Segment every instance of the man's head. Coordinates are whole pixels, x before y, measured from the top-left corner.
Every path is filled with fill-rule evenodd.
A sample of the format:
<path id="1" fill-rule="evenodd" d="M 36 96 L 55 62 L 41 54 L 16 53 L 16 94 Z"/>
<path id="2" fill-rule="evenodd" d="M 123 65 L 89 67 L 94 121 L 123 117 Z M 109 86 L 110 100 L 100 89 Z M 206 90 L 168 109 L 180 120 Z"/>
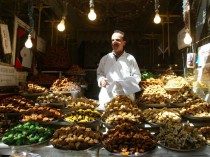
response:
<path id="1" fill-rule="evenodd" d="M 112 35 L 111 39 L 112 43 L 111 46 L 112 44 L 112 48 L 116 55 L 121 55 L 123 53 L 125 44 L 126 44 L 126 41 L 124 41 L 124 36 L 125 36 L 124 32 L 123 32 L 119 30 L 115 30 Z"/>

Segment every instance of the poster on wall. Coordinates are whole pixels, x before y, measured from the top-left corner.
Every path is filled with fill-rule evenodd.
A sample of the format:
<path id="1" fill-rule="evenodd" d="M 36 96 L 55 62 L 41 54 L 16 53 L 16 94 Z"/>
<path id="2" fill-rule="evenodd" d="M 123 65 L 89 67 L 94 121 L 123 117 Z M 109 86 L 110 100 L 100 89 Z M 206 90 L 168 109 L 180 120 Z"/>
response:
<path id="1" fill-rule="evenodd" d="M 10 54 L 11 52 L 11 45 L 10 38 L 9 34 L 8 25 L 4 24 L 0 24 L 1 36 L 2 41 L 2 45 L 4 53 L 5 54 Z"/>
<path id="2" fill-rule="evenodd" d="M 187 64 L 186 62 L 187 68 L 194 68 L 195 67 L 196 53 L 188 53 L 187 56 Z"/>

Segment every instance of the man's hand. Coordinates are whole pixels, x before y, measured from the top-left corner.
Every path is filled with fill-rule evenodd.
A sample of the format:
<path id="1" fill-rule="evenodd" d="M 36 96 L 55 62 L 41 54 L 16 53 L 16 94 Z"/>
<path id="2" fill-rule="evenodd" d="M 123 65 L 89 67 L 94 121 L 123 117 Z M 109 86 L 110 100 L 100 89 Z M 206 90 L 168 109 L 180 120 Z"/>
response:
<path id="1" fill-rule="evenodd" d="M 101 86 L 107 88 L 105 87 L 109 85 L 108 80 L 107 78 L 103 78 L 101 81 Z"/>

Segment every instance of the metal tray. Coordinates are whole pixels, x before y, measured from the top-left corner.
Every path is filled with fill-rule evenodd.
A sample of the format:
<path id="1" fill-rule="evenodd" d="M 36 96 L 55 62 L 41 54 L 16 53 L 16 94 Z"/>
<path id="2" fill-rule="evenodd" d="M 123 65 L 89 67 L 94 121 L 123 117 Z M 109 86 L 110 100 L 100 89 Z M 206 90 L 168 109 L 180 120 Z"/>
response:
<path id="1" fill-rule="evenodd" d="M 152 103 L 150 104 L 143 104 L 144 107 L 151 107 L 158 108 L 162 108 L 168 106 L 165 104 L 156 104 Z"/>
<path id="2" fill-rule="evenodd" d="M 210 117 L 200 117 L 189 115 L 182 115 L 183 117 L 188 119 L 195 120 L 205 121 L 209 121 L 210 119 Z"/>
<path id="3" fill-rule="evenodd" d="M 101 123 L 107 128 L 110 129 L 115 128 L 115 125 L 112 125 L 107 123 L 101 119 Z"/>
<path id="4" fill-rule="evenodd" d="M 28 96 L 26 97 L 31 96 L 39 96 L 47 94 L 47 92 L 43 92 L 41 93 L 20 93 L 21 96 Z"/>
<path id="5" fill-rule="evenodd" d="M 186 105 L 186 103 L 171 103 L 170 102 L 169 107 L 182 107 Z"/>
<path id="6" fill-rule="evenodd" d="M 60 119 L 56 119 L 51 121 L 43 122 L 42 121 L 34 121 L 40 123 L 40 124 L 55 124 L 55 123 L 59 122 Z M 28 122 L 28 121 L 22 121 L 22 120 L 20 120 L 21 123 L 25 123 Z M 29 121 L 31 121 L 29 120 Z"/>
<path id="7" fill-rule="evenodd" d="M 164 124 L 151 122 L 148 122 L 146 119 L 145 122 L 151 125 L 160 127 L 166 125 Z"/>
<path id="8" fill-rule="evenodd" d="M 121 153 L 117 153 L 109 152 L 112 154 L 116 156 L 127 156 L 131 157 L 142 156 L 154 150 L 156 147 L 155 147 L 150 150 L 142 153 L 138 153 L 134 154 L 124 155 Z M 107 149 L 107 151 L 108 151 L 108 150 Z"/>
<path id="9" fill-rule="evenodd" d="M 202 145 L 200 148 L 190 149 L 182 149 L 172 148 L 167 146 L 162 142 L 158 142 L 158 143 L 160 146 L 170 150 L 181 152 L 186 152 L 193 151 L 197 151 L 197 150 L 202 148 Z"/>
<path id="10" fill-rule="evenodd" d="M 10 147 L 15 148 L 28 147 L 33 147 L 38 146 L 44 144 L 48 144 L 50 140 L 51 139 L 48 139 L 42 142 L 32 144 L 28 145 L 7 145 Z"/>
<path id="11" fill-rule="evenodd" d="M 66 103 L 67 102 L 61 102 L 57 103 L 37 103 L 41 106 L 47 106 L 60 107 L 64 107 Z"/>
<path id="12" fill-rule="evenodd" d="M 96 144 L 95 145 L 88 148 L 79 150 L 73 149 L 66 149 L 62 148 L 64 149 L 60 148 L 59 148 L 53 145 L 53 148 L 57 149 L 61 151 L 66 151 L 64 152 L 69 151 L 76 151 L 74 152 L 83 151 L 87 151 L 95 148 L 101 145 L 100 144 L 100 143 Z"/>

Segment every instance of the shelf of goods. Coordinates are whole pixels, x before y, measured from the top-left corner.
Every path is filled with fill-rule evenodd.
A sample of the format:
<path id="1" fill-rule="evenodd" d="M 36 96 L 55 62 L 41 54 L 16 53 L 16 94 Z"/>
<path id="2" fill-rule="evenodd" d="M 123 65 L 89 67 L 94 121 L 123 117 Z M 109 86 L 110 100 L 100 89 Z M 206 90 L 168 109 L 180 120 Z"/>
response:
<path id="1" fill-rule="evenodd" d="M 203 116 L 196 109 L 197 106 L 205 112 L 205 107 L 209 105 L 197 97 L 193 96 L 194 99 L 186 99 L 181 96 L 184 95 L 187 97 L 193 93 L 188 92 L 188 87 L 182 91 L 179 89 L 179 94 L 174 91 L 169 91 L 168 93 L 163 89 L 162 89 L 155 93 L 156 97 L 146 97 L 147 91 L 143 93 L 142 97 L 136 102 L 131 101 L 127 96 L 115 96 L 109 103 L 105 104 L 105 110 L 101 110 L 98 112 L 89 109 L 97 109 L 99 105 L 97 101 L 89 100 L 85 98 L 78 98 L 66 103 L 64 108 L 57 109 L 64 115 L 56 114 L 60 118 L 58 120 L 42 123 L 43 125 L 53 127 L 59 130 L 48 142 L 38 145 L 19 147 L 12 147 L 0 142 L 0 155 L 11 155 L 13 151 L 37 153 L 41 156 L 48 156 L 53 157 L 62 156 L 89 157 L 120 156 L 124 155 L 131 156 L 193 156 L 208 156 L 210 153 L 210 146 L 206 144 L 202 138 L 200 143 L 191 144 L 190 147 L 178 149 L 179 148 L 171 148 L 166 145 L 166 143 L 159 143 L 165 136 L 169 138 L 165 133 L 167 128 L 166 121 L 172 121 L 176 122 L 176 125 L 172 125 L 173 129 L 168 129 L 170 134 L 170 130 L 175 131 L 172 137 L 173 141 L 176 137 L 174 137 L 176 131 L 181 134 L 186 135 L 195 143 L 194 136 L 191 136 L 195 131 L 186 134 L 184 127 L 189 131 L 195 129 L 199 129 L 204 126 L 210 126 L 209 118 L 197 118 Z M 85 134 L 80 134 L 82 130 L 78 129 L 68 132 L 67 129 L 73 127 L 75 123 L 78 124 L 82 124 L 89 128 L 85 131 L 96 131 L 101 133 L 100 143 L 86 149 L 74 150 L 76 149 L 66 149 L 73 146 L 70 144 L 67 146 L 62 143 L 62 141 L 71 141 L 73 137 L 69 134 L 62 136 L 57 136 L 63 134 L 62 129 L 69 133 L 77 132 L 80 136 L 76 138 L 74 136 L 74 140 L 78 140 L 74 146 L 81 146 L 79 142 L 86 141 L 80 138 L 89 139 L 84 138 Z M 40 112 L 40 109 L 44 110 L 43 114 L 49 111 L 51 116 L 53 110 L 42 106 L 41 108 L 33 107 L 35 113 Z M 119 147 L 121 142 L 125 142 L 128 147 L 122 149 Z M 147 144 L 144 145 L 136 142 L 142 141 L 142 137 Z M 142 87 L 143 87 L 145 91 L 147 83 L 145 81 Z M 160 97 L 160 91 L 163 91 L 164 96 Z M 156 86 L 154 80 L 152 80 L 155 88 L 161 88 Z M 132 125 L 125 126 L 125 121 Z M 194 104 L 193 108 L 190 108 L 189 104 Z M 171 94 L 170 98 L 171 98 L 169 103 L 168 94 Z M 180 132 L 175 129 L 184 129 Z M 56 146 L 64 148 L 64 149 L 56 148 Z M 94 134 L 92 132 L 88 135 L 90 136 Z M 55 143 L 60 140 L 61 143 Z M 144 147 L 150 147 L 146 150 Z M 195 116 L 187 116 L 191 114 Z M 116 128 L 116 124 L 120 124 Z M 99 142 L 95 138 L 96 143 Z M 160 100 L 157 96 L 158 96 L 162 99 Z M 148 101 L 152 101 L 149 104 Z M 98 116 L 100 113 L 100 119 Z M 96 113 L 93 117 L 92 115 Z"/>
<path id="2" fill-rule="evenodd" d="M 11 155 L 13 151 L 20 152 L 29 152 L 38 154 L 41 156 L 48 156 L 52 157 L 63 156 L 69 156 L 70 153 L 72 155 L 70 156 L 81 157 L 91 157 L 93 156 L 98 157 L 122 155 L 116 153 L 112 153 L 108 151 L 101 145 L 96 145 L 96 146 L 89 149 L 77 151 L 73 150 L 65 150 L 54 148 L 55 147 L 48 142 L 38 145 L 26 146 L 18 147 L 12 146 L 12 147 L 0 142 L 0 156 L 7 155 Z M 145 153 L 146 156 L 184 156 L 205 156 L 210 153 L 210 146 L 206 145 L 199 149 L 190 151 L 176 151 L 165 148 L 161 145 L 157 145 L 152 151 L 149 151 Z M 48 123 L 47 127 L 48 126 L 50 126 L 65 127 L 71 125 L 63 121 L 58 121 L 54 123 Z M 151 129 L 157 128 L 157 126 L 153 127 L 152 125 L 146 123 L 142 123 L 141 126 L 145 127 L 147 129 Z M 104 132 L 102 133 L 106 135 L 107 129 L 101 126 L 100 130 Z M 139 154 L 139 156 L 144 155 L 144 154 Z"/>

